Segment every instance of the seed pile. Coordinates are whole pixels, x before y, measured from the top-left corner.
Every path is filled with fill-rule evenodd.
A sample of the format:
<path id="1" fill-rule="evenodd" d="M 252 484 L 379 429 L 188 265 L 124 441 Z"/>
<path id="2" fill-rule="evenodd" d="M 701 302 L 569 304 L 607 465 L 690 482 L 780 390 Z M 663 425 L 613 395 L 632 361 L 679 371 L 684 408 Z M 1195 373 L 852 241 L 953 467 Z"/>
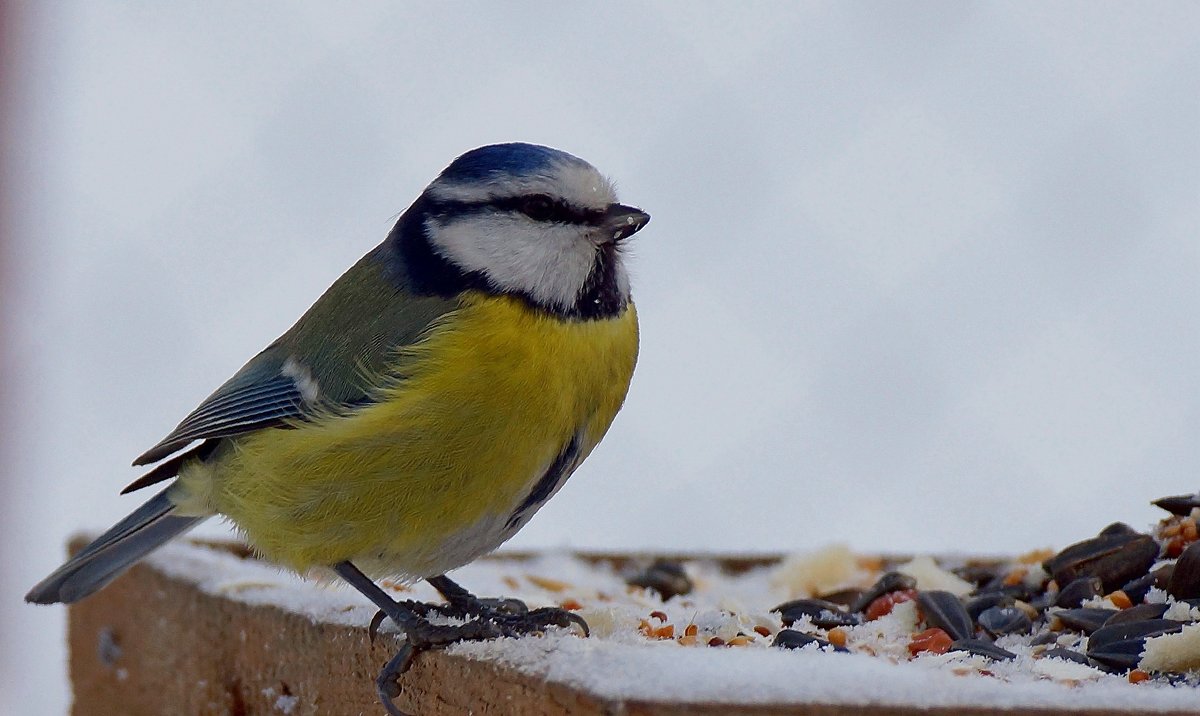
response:
<path id="1" fill-rule="evenodd" d="M 870 586 L 834 589 L 780 603 L 770 610 L 770 619 L 755 611 L 693 614 L 684 624 L 676 624 L 664 610 L 654 610 L 638 621 L 638 633 L 650 640 L 673 640 L 684 646 L 770 646 L 789 650 L 814 645 L 828 652 L 864 652 L 898 660 L 960 654 L 979 658 L 962 661 L 983 674 L 996 664 L 1021 657 L 1046 662 L 1040 666 L 1046 677 L 1069 681 L 1103 673 L 1122 675 L 1131 682 L 1200 683 L 1200 493 L 1164 498 L 1154 503 L 1171 513 L 1146 534 L 1123 523 L 1111 524 L 1094 536 L 1055 553 L 1037 552 L 1013 560 L 936 565 L 928 560 L 903 564 L 895 560 L 857 560 L 858 580 Z M 627 584 L 661 593 L 669 606 L 688 608 L 691 583 L 682 565 L 659 562 L 627 578 Z M 1088 667 L 1082 671 L 1063 664 Z"/>

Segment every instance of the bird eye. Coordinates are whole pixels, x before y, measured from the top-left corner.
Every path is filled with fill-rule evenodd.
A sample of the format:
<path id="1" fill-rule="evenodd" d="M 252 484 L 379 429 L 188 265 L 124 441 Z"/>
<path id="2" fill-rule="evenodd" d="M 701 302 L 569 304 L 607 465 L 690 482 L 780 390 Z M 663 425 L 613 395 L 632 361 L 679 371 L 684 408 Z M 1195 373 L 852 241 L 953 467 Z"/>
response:
<path id="1" fill-rule="evenodd" d="M 521 201 L 520 207 L 520 211 L 532 219 L 539 221 L 544 221 L 548 220 L 553 216 L 555 207 L 554 201 L 548 196 L 539 194 L 526 197 Z"/>

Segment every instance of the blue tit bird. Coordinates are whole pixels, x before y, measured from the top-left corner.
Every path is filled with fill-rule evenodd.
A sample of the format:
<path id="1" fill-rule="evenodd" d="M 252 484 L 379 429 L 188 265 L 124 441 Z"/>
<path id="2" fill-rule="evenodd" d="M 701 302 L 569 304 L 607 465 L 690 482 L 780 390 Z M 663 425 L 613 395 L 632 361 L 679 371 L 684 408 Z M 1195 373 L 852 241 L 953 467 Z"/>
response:
<path id="1" fill-rule="evenodd" d="M 97 591 L 153 550 L 213 515 L 226 517 L 262 557 L 301 573 L 328 567 L 362 592 L 406 633 L 406 643 L 377 680 L 382 702 L 395 714 L 396 679 L 420 649 L 451 641 L 525 633 L 553 624 L 586 624 L 558 609 L 516 610 L 478 599 L 444 575 L 510 539 L 559 489 L 602 439 L 624 401 L 638 353 L 638 325 L 622 251 L 625 240 L 648 224 L 648 214 L 618 202 L 613 185 L 590 164 L 561 150 L 512 142 L 477 148 L 455 159 L 402 214 L 384 241 L 340 277 L 292 327 L 239 370 L 157 444 L 135 459 L 134 465 L 158 464 L 123 492 L 171 480 L 169 485 L 35 586 L 25 598 L 34 603 L 72 603 Z M 386 577 L 406 581 L 426 579 L 448 600 L 445 606 L 422 608 L 390 599 L 372 580 Z M 453 633 L 431 628 L 425 617 L 430 610 L 467 617 L 467 625 Z"/>

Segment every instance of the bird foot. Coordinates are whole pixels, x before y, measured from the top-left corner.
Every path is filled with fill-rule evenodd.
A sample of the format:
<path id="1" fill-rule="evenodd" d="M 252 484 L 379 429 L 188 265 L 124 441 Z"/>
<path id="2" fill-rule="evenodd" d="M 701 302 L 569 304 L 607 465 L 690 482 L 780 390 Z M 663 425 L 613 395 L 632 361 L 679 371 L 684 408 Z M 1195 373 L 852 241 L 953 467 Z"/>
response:
<path id="1" fill-rule="evenodd" d="M 466 599 L 458 599 L 448 604 L 433 604 L 409 600 L 399 602 L 400 606 L 423 620 L 404 632 L 411 641 L 428 642 L 428 646 L 438 646 L 458 641 L 481 640 L 503 636 L 517 637 L 542 632 L 549 626 L 567 628 L 577 626 L 585 637 L 590 635 L 589 627 L 583 618 L 567 610 L 556 607 L 547 607 L 531 610 L 523 601 L 515 599 L 480 599 L 468 594 Z M 389 616 L 382 608 L 376 612 L 369 626 L 369 637 L 373 643 L 379 628 Z M 459 626 L 440 626 L 429 623 L 430 616 L 465 620 L 466 624 Z M 492 636 L 488 630 L 478 631 L 479 627 L 470 627 L 476 623 L 492 625 L 498 633 Z M 463 635 L 454 639 L 446 636 L 455 630 L 463 631 Z M 476 633 L 482 636 L 469 636 Z"/>
<path id="2" fill-rule="evenodd" d="M 549 627 L 578 628 L 585 637 L 590 635 L 589 627 L 583 618 L 565 609 L 554 607 L 546 607 L 530 610 L 524 602 L 514 599 L 482 599 L 466 594 L 464 598 L 457 595 L 448 604 L 429 604 L 412 600 L 398 603 L 418 618 L 401 627 L 406 641 L 399 651 L 384 667 L 375 682 L 381 701 L 391 716 L 405 716 L 392 702 L 401 693 L 398 681 L 421 652 L 463 641 L 482 641 L 503 637 L 517 637 L 545 632 Z M 380 609 L 370 623 L 369 633 L 373 642 L 379 628 L 389 615 Z M 431 623 L 431 615 L 467 620 L 460 624 L 445 625 Z"/>

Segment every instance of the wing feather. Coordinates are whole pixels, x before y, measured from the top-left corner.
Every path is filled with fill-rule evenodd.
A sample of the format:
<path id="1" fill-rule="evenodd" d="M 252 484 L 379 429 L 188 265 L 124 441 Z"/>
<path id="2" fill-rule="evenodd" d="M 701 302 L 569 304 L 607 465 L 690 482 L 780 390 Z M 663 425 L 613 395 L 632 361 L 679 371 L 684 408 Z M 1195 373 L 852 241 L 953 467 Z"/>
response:
<path id="1" fill-rule="evenodd" d="M 273 371 L 274 375 L 258 378 L 237 376 L 211 396 L 189 415 L 168 435 L 134 461 L 134 465 L 144 465 L 158 461 L 197 440 L 227 437 L 263 428 L 283 425 L 287 420 L 305 418 L 305 401 L 294 379 Z"/>
<path id="2" fill-rule="evenodd" d="M 372 401 L 374 377 L 389 375 L 390 362 L 398 348 L 414 343 L 436 321 L 458 307 L 458 298 L 414 291 L 393 237 L 388 238 L 343 275 L 292 328 L 255 357 L 188 415 L 170 434 L 133 461 L 136 466 L 161 461 L 195 441 L 230 437 L 269 427 L 279 427 L 310 419 L 315 411 L 351 412 Z M 145 479 L 161 480 L 180 467 L 172 460 L 169 467 L 156 468 Z M 345 320 L 355 309 L 364 311 Z"/>

